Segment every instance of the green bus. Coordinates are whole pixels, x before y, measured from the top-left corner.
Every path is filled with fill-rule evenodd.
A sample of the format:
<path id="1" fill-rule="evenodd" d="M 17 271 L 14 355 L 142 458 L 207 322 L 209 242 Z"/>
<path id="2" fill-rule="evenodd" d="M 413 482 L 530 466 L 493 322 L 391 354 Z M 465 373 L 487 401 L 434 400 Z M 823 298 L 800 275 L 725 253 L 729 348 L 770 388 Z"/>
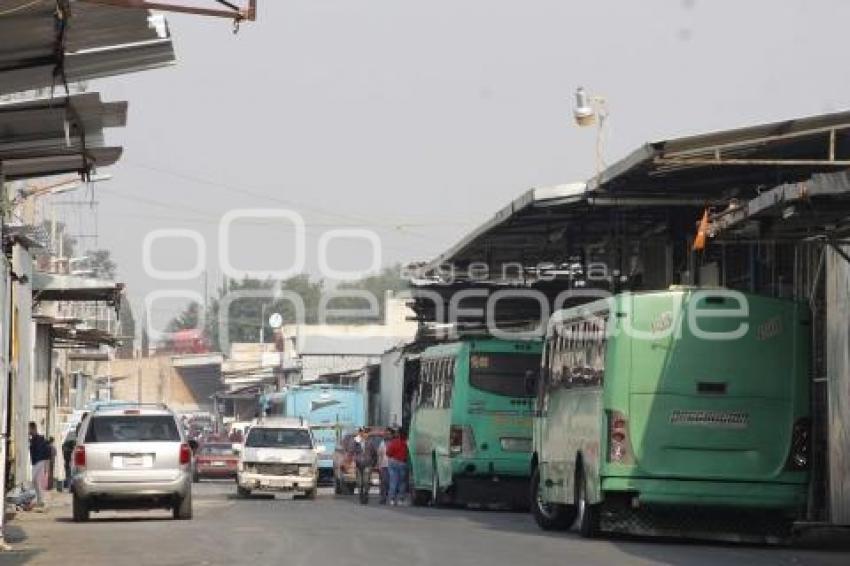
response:
<path id="1" fill-rule="evenodd" d="M 542 342 L 489 339 L 462 340 L 429 347 L 421 353 L 418 389 L 414 397 L 409 439 L 410 463 L 414 505 L 462 503 L 498 503 L 528 508 L 529 464 L 531 459 L 533 414 L 542 347 Z"/>
<path id="2" fill-rule="evenodd" d="M 726 290 L 674 287 L 667 291 L 625 294 L 554 313 L 548 326 L 535 414 L 531 493 L 534 518 L 543 529 L 568 529 L 575 523 L 583 536 L 592 537 L 602 530 L 642 534 L 709 536 L 717 538 L 772 540 L 785 536 L 806 507 L 810 465 L 809 316 L 808 305 Z"/>

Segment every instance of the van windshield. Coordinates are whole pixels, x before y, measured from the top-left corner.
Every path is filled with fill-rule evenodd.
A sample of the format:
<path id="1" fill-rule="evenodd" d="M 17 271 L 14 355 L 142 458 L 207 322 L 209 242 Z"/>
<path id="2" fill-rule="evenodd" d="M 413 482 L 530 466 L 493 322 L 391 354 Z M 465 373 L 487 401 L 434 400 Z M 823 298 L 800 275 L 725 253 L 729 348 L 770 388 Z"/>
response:
<path id="1" fill-rule="evenodd" d="M 245 443 L 245 447 L 258 448 L 276 448 L 299 449 L 313 449 L 311 436 L 308 430 L 300 429 L 264 428 L 252 428 L 249 433 Z"/>
<path id="2" fill-rule="evenodd" d="M 147 442 L 180 442 L 180 435 L 174 418 L 170 416 L 143 416 L 134 415 L 130 416 L 101 416 L 92 418 L 91 423 L 86 434 L 85 443 Z"/>
<path id="3" fill-rule="evenodd" d="M 541 361 L 541 355 L 474 352 L 470 357 L 470 385 L 475 388 L 486 392 L 504 396 L 517 397 L 532 397 L 536 395 L 536 381 Z"/>

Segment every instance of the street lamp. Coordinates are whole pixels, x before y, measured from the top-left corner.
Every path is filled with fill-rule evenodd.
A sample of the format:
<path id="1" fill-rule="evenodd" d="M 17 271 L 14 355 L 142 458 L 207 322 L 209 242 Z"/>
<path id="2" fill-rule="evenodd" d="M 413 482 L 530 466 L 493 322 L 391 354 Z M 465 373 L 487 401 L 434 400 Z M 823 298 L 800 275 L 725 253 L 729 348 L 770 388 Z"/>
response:
<path id="1" fill-rule="evenodd" d="M 601 177 L 601 172 L 604 166 L 603 150 L 604 134 L 604 130 L 608 116 L 608 112 L 605 98 L 600 96 L 588 95 L 583 87 L 578 87 L 575 93 L 575 105 L 573 109 L 573 116 L 576 123 L 579 127 L 587 127 L 597 124 L 596 157 L 597 180 Z"/>

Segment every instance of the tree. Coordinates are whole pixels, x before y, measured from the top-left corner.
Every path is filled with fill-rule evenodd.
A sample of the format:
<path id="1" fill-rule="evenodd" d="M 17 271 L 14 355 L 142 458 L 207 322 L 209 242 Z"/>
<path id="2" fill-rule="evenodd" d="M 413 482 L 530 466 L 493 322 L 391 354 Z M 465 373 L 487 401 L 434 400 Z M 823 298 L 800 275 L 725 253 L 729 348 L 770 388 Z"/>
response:
<path id="1" fill-rule="evenodd" d="M 133 357 L 135 340 L 136 324 L 131 306 L 126 296 L 122 295 L 121 302 L 119 308 L 119 336 L 122 342 L 121 346 L 118 347 L 116 352 L 119 359 L 129 359 Z"/>
<path id="2" fill-rule="evenodd" d="M 86 254 L 88 261 L 89 270 L 91 271 L 91 276 L 95 278 L 109 280 L 114 280 L 116 276 L 117 264 L 111 258 L 111 252 L 107 249 L 97 249 L 95 250 L 89 250 Z"/>
<path id="3" fill-rule="evenodd" d="M 196 329 L 198 326 L 200 314 L 200 306 L 198 302 L 193 301 L 179 314 L 169 322 L 166 328 L 167 332 L 175 332 L 183 330 Z"/>

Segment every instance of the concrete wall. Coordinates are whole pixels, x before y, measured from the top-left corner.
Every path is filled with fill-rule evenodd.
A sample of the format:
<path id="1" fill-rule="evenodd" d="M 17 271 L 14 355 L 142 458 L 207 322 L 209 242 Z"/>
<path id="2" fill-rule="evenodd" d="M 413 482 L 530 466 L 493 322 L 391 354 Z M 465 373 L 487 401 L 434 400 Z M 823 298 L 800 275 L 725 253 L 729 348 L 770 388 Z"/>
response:
<path id="1" fill-rule="evenodd" d="M 834 524 L 850 525 L 850 264 L 836 252 L 827 248 L 826 262 L 827 364 L 827 401 L 828 407 L 829 509 L 830 521 Z M 850 253 L 850 247 L 845 247 L 845 252 Z"/>
<path id="2" fill-rule="evenodd" d="M 384 426 L 399 426 L 402 421 L 402 400 L 404 376 L 404 365 L 401 350 L 393 350 L 381 356 L 380 369 L 380 386 L 381 390 L 380 411 L 377 422 Z"/>
<path id="3" fill-rule="evenodd" d="M 189 372 L 173 368 L 171 356 L 156 356 L 156 357 L 125 360 L 113 360 L 109 362 L 98 362 L 95 374 L 100 377 L 111 376 L 112 392 L 112 399 L 139 401 L 145 403 L 165 403 L 178 412 L 209 411 L 212 407 L 210 396 L 220 380 L 220 374 L 217 368 L 206 373 L 196 371 Z"/>

